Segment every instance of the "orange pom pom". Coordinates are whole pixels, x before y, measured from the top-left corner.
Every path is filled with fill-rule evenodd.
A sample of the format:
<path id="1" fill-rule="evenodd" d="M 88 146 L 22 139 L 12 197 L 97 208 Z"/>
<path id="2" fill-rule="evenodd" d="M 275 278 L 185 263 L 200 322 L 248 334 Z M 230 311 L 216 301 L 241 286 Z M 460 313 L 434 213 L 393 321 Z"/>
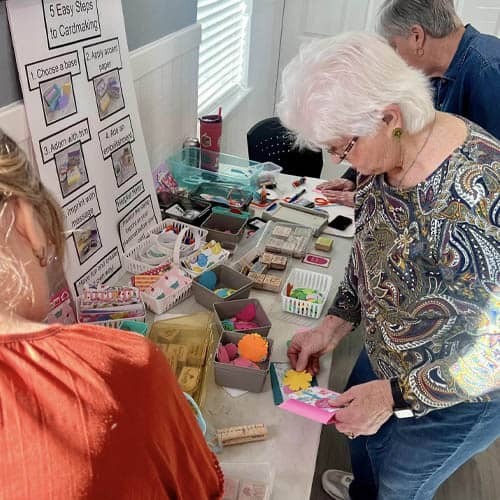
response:
<path id="1" fill-rule="evenodd" d="M 253 333 L 247 334 L 238 342 L 238 351 L 240 356 L 254 362 L 260 362 L 265 361 L 268 355 L 268 344 L 267 340 L 257 333 Z"/>

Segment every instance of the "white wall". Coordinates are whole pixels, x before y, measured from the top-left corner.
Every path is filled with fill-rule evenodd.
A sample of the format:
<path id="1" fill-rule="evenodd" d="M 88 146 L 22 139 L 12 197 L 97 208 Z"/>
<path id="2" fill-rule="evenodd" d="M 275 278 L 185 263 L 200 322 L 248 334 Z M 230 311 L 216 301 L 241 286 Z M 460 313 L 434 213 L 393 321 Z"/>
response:
<path id="1" fill-rule="evenodd" d="M 278 66 L 284 0 L 254 0 L 251 24 L 251 33 L 248 70 L 250 91 L 240 104 L 235 107 L 229 115 L 224 116 L 221 151 L 247 157 L 246 133 L 256 122 L 266 117 L 273 116 Z"/>
<path id="2" fill-rule="evenodd" d="M 155 168 L 168 156 L 180 148 L 185 137 L 196 135 L 197 119 L 197 83 L 199 46 L 201 38 L 201 27 L 195 24 L 130 53 L 131 64 L 140 115 L 151 167 Z M 19 102 L 0 109 L 0 126 L 19 143 L 28 154 L 29 158 L 33 160 L 31 141 L 23 103 Z"/>

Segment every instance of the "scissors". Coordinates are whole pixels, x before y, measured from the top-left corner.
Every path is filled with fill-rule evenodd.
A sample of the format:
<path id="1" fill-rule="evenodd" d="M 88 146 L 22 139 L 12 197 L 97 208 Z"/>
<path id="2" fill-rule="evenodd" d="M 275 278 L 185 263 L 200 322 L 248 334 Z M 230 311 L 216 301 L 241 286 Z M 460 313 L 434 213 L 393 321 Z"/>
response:
<path id="1" fill-rule="evenodd" d="M 327 206 L 331 204 L 326 198 L 318 197 L 314 199 L 314 201 L 315 205 L 320 206 Z"/>

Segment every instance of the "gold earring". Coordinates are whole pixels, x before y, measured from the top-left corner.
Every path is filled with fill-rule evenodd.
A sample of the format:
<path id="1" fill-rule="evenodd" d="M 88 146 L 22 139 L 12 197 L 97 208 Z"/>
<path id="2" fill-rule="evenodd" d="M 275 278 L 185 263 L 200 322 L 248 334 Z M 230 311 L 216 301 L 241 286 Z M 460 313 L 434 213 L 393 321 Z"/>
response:
<path id="1" fill-rule="evenodd" d="M 394 129 L 392 133 L 395 138 L 400 139 L 403 133 L 403 129 L 399 127 L 398 127 Z"/>
<path id="2" fill-rule="evenodd" d="M 416 54 L 421 57 L 424 55 L 424 50 L 423 48 L 419 48 L 416 50 Z"/>
<path id="3" fill-rule="evenodd" d="M 42 267 L 46 267 L 48 263 L 47 260 L 47 251 L 46 247 L 41 247 L 41 248 L 35 251 L 35 255 L 39 261 L 39 265 Z"/>

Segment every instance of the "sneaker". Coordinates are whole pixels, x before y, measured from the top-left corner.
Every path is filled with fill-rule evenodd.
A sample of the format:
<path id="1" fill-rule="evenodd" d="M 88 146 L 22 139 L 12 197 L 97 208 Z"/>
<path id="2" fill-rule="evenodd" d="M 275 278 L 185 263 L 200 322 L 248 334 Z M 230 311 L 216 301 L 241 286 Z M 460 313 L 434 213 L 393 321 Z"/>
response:
<path id="1" fill-rule="evenodd" d="M 350 500 L 349 491 L 349 487 L 354 478 L 353 474 L 339 470 L 331 469 L 325 471 L 322 475 L 322 486 L 325 492 L 332 498 L 336 500 Z"/>

